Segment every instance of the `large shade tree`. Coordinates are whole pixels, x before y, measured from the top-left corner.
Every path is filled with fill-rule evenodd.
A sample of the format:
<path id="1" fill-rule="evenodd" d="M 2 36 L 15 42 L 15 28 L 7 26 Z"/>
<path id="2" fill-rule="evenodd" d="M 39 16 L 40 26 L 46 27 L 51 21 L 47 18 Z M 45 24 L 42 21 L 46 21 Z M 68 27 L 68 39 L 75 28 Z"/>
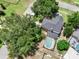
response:
<path id="1" fill-rule="evenodd" d="M 41 28 L 40 28 L 37 26 L 36 25 L 32 18 L 26 16 L 25 18 L 25 16 L 21 17 L 17 15 L 13 14 L 12 16 L 4 18 L 7 19 L 0 22 L 3 22 L 1 24 L 3 28 L 2 28 L 0 36 L 3 40 L 6 40 L 9 47 L 10 53 L 10 55 L 14 57 L 15 56 L 27 55 L 27 54 L 31 53 L 31 51 L 35 52 L 32 50 L 36 50 L 33 48 L 36 48 L 36 43 L 40 41 L 41 37 Z"/>
<path id="2" fill-rule="evenodd" d="M 58 12 L 59 7 L 58 6 L 58 2 L 57 4 L 56 0 L 37 0 L 34 4 L 32 9 L 33 9 L 34 12 L 36 16 L 42 15 L 43 16 L 52 16 L 52 14 L 56 14 L 54 13 Z"/>

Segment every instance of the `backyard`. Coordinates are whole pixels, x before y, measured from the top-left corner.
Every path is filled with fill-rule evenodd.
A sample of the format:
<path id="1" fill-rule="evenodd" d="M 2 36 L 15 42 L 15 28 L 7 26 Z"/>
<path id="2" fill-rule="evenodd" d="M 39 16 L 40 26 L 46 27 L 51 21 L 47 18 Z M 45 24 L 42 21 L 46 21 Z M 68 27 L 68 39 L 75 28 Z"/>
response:
<path id="1" fill-rule="evenodd" d="M 16 13 L 20 15 L 22 15 L 28 6 L 29 4 L 30 6 L 30 2 L 31 3 L 35 0 L 0 0 L 0 5 L 2 3 L 6 8 L 7 9 L 3 11 L 6 13 L 6 16 L 10 16 L 12 12 L 13 13 Z"/>

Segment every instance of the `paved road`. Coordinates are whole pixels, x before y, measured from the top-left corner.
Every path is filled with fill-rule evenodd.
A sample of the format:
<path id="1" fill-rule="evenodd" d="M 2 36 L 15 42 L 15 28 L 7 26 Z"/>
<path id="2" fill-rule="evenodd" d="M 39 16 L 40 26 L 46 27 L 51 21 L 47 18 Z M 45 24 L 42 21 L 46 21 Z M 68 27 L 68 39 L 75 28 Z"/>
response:
<path id="1" fill-rule="evenodd" d="M 59 2 L 58 0 L 59 4 L 59 7 L 67 9 L 75 12 L 78 11 L 79 11 L 79 7 L 74 5 L 63 2 Z"/>
<path id="2" fill-rule="evenodd" d="M 0 59 L 7 59 L 8 57 L 8 50 L 6 45 L 3 45 L 0 49 Z"/>

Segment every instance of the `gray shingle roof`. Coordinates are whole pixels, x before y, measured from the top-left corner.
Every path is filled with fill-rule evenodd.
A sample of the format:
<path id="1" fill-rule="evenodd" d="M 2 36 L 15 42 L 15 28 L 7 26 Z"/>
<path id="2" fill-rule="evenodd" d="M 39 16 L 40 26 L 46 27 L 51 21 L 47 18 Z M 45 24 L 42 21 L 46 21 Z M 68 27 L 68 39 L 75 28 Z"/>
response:
<path id="1" fill-rule="evenodd" d="M 42 27 L 48 30 L 51 30 L 53 27 L 53 22 L 52 24 L 53 21 L 45 18 L 42 23 Z"/>
<path id="2" fill-rule="evenodd" d="M 47 33 L 48 37 L 50 37 L 56 39 L 57 39 L 58 36 L 59 35 L 53 32 L 49 31 Z"/>
<path id="3" fill-rule="evenodd" d="M 77 29 L 77 30 L 73 32 L 72 36 L 76 37 L 79 41 L 79 29 Z"/>
<path id="4" fill-rule="evenodd" d="M 54 18 L 53 23 L 54 23 L 53 27 L 53 31 L 55 31 L 59 33 L 61 32 L 61 28 L 63 27 L 63 22 L 64 24 L 62 16 L 56 16 L 56 18 Z"/>
<path id="5" fill-rule="evenodd" d="M 52 31 L 52 30 L 57 33 L 59 34 L 61 31 L 62 26 L 63 28 L 63 20 L 62 16 L 58 16 L 60 15 L 57 16 L 51 20 L 50 19 L 46 19 L 46 18 L 43 20 L 42 25 L 43 28 L 49 30 L 47 31 Z"/>

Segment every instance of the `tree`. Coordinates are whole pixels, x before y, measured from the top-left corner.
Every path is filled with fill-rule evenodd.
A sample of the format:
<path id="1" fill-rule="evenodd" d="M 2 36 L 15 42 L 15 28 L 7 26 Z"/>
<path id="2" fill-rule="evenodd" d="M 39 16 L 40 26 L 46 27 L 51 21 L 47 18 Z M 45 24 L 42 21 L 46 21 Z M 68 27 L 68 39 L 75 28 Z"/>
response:
<path id="1" fill-rule="evenodd" d="M 36 16 L 32 17 L 36 20 L 34 21 L 39 21 L 41 23 L 42 22 L 44 17 L 41 15 Z"/>
<path id="2" fill-rule="evenodd" d="M 65 40 L 59 40 L 57 44 L 57 49 L 60 51 L 64 51 L 68 49 L 69 47 L 69 43 Z"/>
<path id="3" fill-rule="evenodd" d="M 72 14 L 73 15 L 68 16 L 68 21 L 67 25 L 73 26 L 73 28 L 77 28 L 77 27 L 79 24 L 79 12 L 76 12 Z"/>
<path id="4" fill-rule="evenodd" d="M 37 0 L 34 4 L 32 9 L 33 9 L 34 12 L 36 16 L 40 15 L 45 16 L 52 16 L 54 14 L 52 13 L 57 13 L 59 8 L 58 5 L 58 3 L 54 0 Z"/>
<path id="5" fill-rule="evenodd" d="M 79 28 L 79 12 L 77 12 L 73 13 L 73 14 L 68 16 L 68 21 L 65 26 L 64 32 L 64 36 L 69 37 L 71 37 L 69 36 L 73 33 L 74 29 L 75 29 Z"/>
<path id="6" fill-rule="evenodd" d="M 38 27 L 33 20 L 34 19 L 30 19 L 32 18 L 25 16 L 27 17 L 24 16 L 22 17 L 18 15 L 13 14 L 12 16 L 4 18 L 7 20 L 3 20 L 2 23 L 2 27 L 6 29 L 8 31 L 4 31 L 7 32 L 4 34 L 7 34 L 3 37 L 5 38 L 2 38 L 3 40 L 6 39 L 7 42 L 9 47 L 10 53 L 10 55 L 14 57 L 17 56 L 18 57 L 19 56 L 26 55 L 33 52 L 30 52 L 34 50 L 35 50 L 36 46 L 36 42 L 37 44 L 40 40 L 41 36 L 41 28 Z M 3 30 L 1 34 L 4 35 L 3 31 L 4 32 Z"/>
<path id="7" fill-rule="evenodd" d="M 64 33 L 63 31 L 64 36 L 68 37 L 66 38 L 70 37 L 73 32 L 74 31 L 72 26 L 66 26 L 64 29 Z"/>

